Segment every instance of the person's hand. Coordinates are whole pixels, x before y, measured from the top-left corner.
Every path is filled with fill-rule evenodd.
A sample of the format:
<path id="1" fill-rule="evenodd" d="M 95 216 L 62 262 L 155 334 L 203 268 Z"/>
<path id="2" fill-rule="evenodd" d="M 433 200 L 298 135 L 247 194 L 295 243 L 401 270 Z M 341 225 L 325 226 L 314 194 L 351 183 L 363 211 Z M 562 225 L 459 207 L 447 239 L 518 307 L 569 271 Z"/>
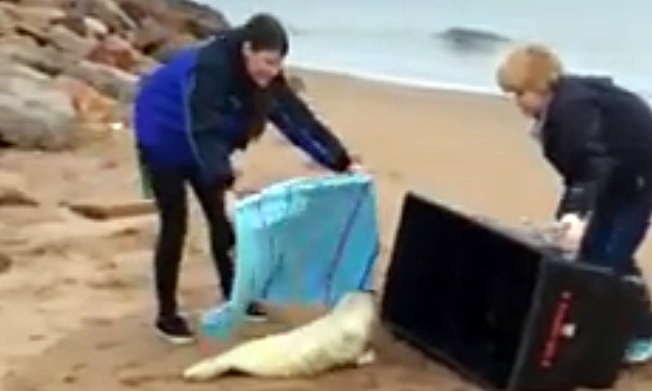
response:
<path id="1" fill-rule="evenodd" d="M 347 168 L 346 172 L 353 174 L 358 173 L 367 173 L 366 169 L 361 162 L 361 158 L 358 156 L 352 156 L 352 161 L 348 168 Z"/>
<path id="2" fill-rule="evenodd" d="M 563 249 L 570 252 L 575 252 L 578 250 L 586 229 L 586 221 L 582 219 L 576 214 L 566 214 L 553 225 L 553 236 L 556 243 L 558 245 Z"/>
<path id="3" fill-rule="evenodd" d="M 355 162 L 357 163 L 353 163 L 348 167 L 347 172 L 350 173 L 354 174 L 357 173 L 366 173 L 366 170 L 362 164 Z"/>

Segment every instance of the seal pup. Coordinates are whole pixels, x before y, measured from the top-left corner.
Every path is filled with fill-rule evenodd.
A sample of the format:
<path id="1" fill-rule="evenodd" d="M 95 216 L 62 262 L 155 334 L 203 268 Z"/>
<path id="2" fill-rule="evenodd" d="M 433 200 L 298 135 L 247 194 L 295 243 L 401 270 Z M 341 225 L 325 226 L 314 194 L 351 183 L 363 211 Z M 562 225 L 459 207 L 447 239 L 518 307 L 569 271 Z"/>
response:
<path id="1" fill-rule="evenodd" d="M 245 342 L 221 354 L 204 359 L 185 370 L 183 377 L 190 381 L 207 381 L 232 372 L 236 372 L 258 377 L 275 378 L 310 376 L 316 375 L 337 367 L 366 365 L 375 361 L 375 355 L 369 346 L 376 315 L 373 292 L 353 292 L 345 295 L 329 313 L 307 324 L 283 333 L 275 334 Z"/>

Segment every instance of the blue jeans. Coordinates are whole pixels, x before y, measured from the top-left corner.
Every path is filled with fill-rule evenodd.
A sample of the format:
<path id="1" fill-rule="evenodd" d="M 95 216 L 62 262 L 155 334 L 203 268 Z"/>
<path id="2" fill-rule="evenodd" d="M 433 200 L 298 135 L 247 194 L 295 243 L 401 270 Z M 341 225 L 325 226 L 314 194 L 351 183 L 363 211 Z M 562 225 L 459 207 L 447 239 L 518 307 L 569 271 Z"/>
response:
<path id="1" fill-rule="evenodd" d="M 629 196 L 613 197 L 606 197 L 598 203 L 590 220 L 587 230 L 580 248 L 580 259 L 595 265 L 609 268 L 625 277 L 640 281 L 640 310 L 635 335 L 640 338 L 647 338 L 652 337 L 652 310 L 650 306 L 650 293 L 644 282 L 642 273 L 635 261 L 635 253 L 645 237 L 652 212 L 652 190 L 646 189 L 637 192 Z"/>

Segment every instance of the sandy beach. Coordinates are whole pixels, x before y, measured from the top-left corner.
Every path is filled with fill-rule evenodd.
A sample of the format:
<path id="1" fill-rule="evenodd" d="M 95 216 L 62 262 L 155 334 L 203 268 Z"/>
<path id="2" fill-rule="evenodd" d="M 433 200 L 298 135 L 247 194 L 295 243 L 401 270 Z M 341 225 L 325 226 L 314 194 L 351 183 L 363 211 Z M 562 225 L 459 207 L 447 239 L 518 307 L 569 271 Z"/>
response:
<path id="1" fill-rule="evenodd" d="M 379 362 L 363 369 L 338 371 L 312 380 L 275 381 L 229 378 L 202 385 L 186 385 L 180 377 L 181 370 L 201 356 L 198 347 L 171 347 L 160 341 L 151 330 L 153 299 L 150 283 L 151 248 L 157 224 L 151 215 L 100 222 L 89 221 L 67 211 L 59 203 L 83 200 L 132 200 L 141 197 L 130 134 L 124 130 L 103 141 L 74 152 L 54 153 L 8 151 L 0 153 L 0 168 L 23 175 L 28 192 L 40 202 L 38 206 L 0 207 L 0 251 L 14 262 L 0 274 L 0 377 L 4 377 L 3 391 L 139 390 L 144 391 L 222 390 L 255 391 L 331 391 L 335 389 L 394 391 L 466 391 L 477 390 L 454 374 L 386 336 L 378 337 Z M 558 180 L 539 155 L 538 147 L 526 134 L 527 123 L 510 103 L 500 98 L 443 91 L 415 89 L 326 74 L 301 72 L 312 105 L 363 160 L 377 181 L 383 250 L 376 281 L 381 285 L 404 193 L 415 189 L 434 198 L 515 225 L 525 215 L 538 224 L 548 223 L 558 190 Z M 252 148 L 237 163 L 243 174 L 237 185 L 239 189 L 254 189 L 290 176 L 310 174 L 306 158 L 272 132 Z M 215 278 L 207 255 L 203 220 L 194 206 L 182 281 L 183 304 L 189 312 L 215 303 Z M 616 390 L 631 391 L 652 389 L 652 366 L 625 373 Z M 648 240 L 642 254 L 643 266 L 652 274 L 652 245 Z"/>

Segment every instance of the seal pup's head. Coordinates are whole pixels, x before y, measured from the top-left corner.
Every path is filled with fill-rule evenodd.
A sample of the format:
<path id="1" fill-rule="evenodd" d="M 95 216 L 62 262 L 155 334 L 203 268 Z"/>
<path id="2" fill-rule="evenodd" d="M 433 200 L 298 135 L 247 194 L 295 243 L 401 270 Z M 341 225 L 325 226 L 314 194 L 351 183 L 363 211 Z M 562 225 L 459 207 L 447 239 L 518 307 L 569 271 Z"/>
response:
<path id="1" fill-rule="evenodd" d="M 375 294 L 370 291 L 356 291 L 345 294 L 333 309 L 332 314 L 334 321 L 344 332 L 353 334 L 369 336 L 376 319 Z"/>

